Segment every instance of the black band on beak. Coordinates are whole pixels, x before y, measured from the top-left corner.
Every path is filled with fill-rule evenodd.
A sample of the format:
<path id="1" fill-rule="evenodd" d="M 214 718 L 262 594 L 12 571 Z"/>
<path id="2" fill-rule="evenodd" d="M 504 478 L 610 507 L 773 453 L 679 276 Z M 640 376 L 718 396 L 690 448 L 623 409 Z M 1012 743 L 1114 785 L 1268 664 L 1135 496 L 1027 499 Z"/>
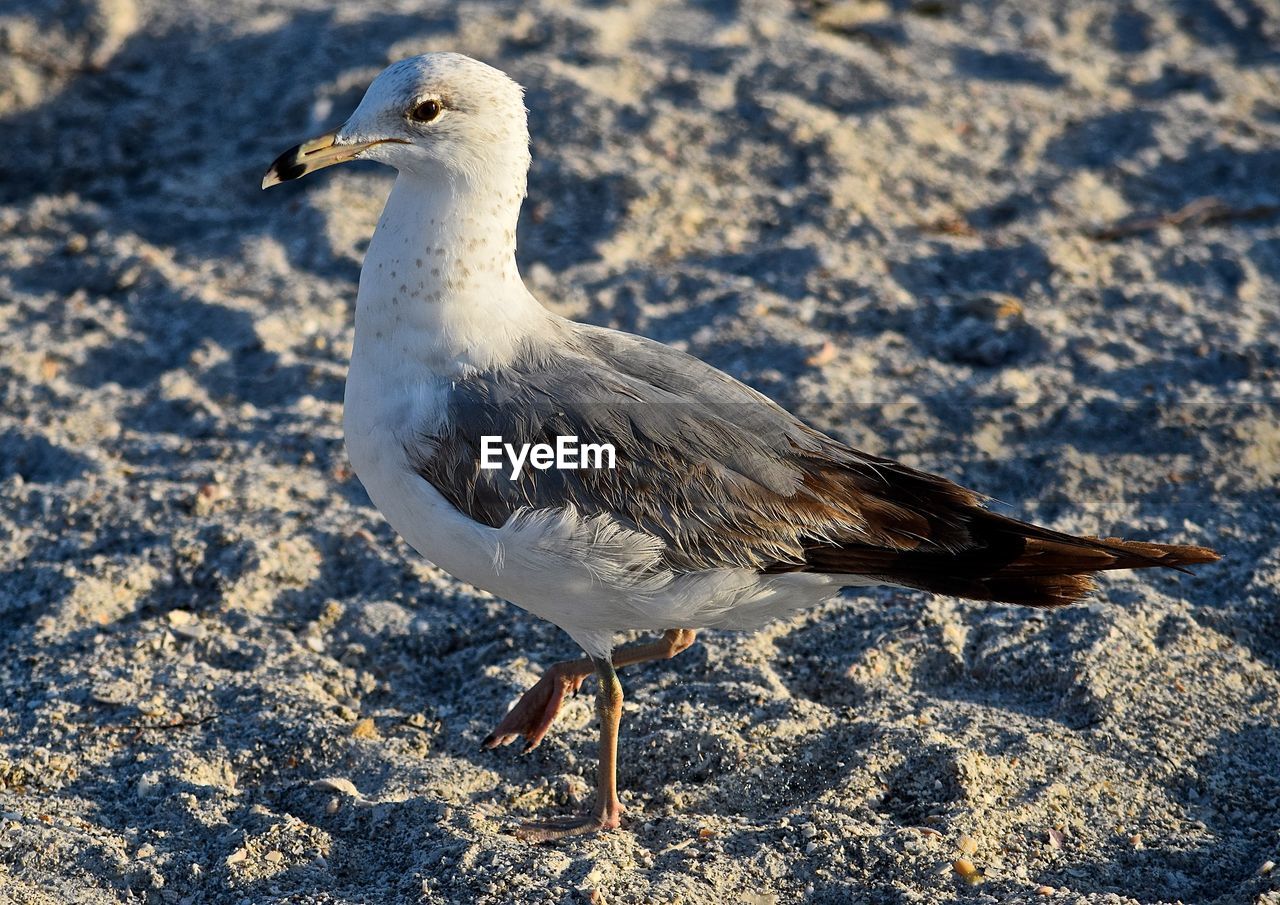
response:
<path id="1" fill-rule="evenodd" d="M 276 184 L 300 178 L 308 172 L 307 168 L 300 160 L 302 149 L 302 145 L 296 145 L 277 157 L 269 167 L 264 178 L 264 188 L 269 184 Z"/>

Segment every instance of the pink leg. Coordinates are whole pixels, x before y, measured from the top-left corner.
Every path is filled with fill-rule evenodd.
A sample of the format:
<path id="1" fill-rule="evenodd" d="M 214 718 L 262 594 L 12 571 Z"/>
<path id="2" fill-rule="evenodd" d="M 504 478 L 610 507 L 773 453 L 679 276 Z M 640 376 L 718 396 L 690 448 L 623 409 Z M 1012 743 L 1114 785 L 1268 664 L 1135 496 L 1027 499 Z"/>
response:
<path id="1" fill-rule="evenodd" d="M 590 658 L 555 663 L 533 687 L 526 692 L 482 743 L 484 748 L 490 749 L 509 744 L 519 737 L 523 737 L 526 743 L 522 753 L 527 753 L 538 746 L 559 712 L 568 694 L 578 692 L 584 680 L 599 669 Z M 621 667 L 657 659 L 669 659 L 692 645 L 696 637 L 694 629 L 667 630 L 661 640 L 626 646 L 614 652 L 612 667 Z"/>
<path id="2" fill-rule="evenodd" d="M 593 807 L 585 814 L 573 817 L 523 822 L 516 835 L 526 841 L 537 843 L 552 841 L 563 838 L 617 828 L 621 822 L 622 807 L 617 792 L 616 775 L 618 735 L 623 699 L 622 689 L 611 661 L 603 658 L 593 662 L 599 677 L 597 707 L 600 724 L 599 756 L 596 798 Z"/>

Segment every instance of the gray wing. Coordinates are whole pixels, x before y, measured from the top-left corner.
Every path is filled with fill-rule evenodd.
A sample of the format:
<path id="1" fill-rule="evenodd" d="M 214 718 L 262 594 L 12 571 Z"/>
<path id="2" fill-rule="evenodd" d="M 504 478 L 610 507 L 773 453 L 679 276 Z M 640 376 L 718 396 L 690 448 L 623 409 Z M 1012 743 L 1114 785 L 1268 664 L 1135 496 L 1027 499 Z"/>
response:
<path id="1" fill-rule="evenodd" d="M 416 471 L 470 518 L 496 528 L 520 510 L 574 506 L 586 517 L 605 513 L 628 527 L 664 541 L 666 564 L 679 571 L 742 566 L 767 572 L 806 568 L 814 550 L 856 547 L 883 551 L 959 549 L 969 545 L 963 513 L 976 507 L 979 497 L 949 481 L 853 450 L 808 427 L 762 395 L 695 358 L 641 337 L 564 322 L 562 340 L 551 352 L 529 353 L 509 368 L 477 374 L 454 383 L 442 431 L 417 437 L 410 451 Z M 615 469 L 526 470 L 513 480 L 508 469 L 481 469 L 481 437 L 498 436 L 513 444 L 555 443 L 557 436 L 575 436 L 583 443 L 609 443 L 617 452 Z"/>

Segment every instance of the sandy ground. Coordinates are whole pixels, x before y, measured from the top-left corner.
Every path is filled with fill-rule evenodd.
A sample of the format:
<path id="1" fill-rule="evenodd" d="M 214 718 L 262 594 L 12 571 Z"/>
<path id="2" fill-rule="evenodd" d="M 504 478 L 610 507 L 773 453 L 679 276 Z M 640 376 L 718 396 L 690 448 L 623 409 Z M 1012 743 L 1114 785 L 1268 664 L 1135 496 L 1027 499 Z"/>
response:
<path id="1" fill-rule="evenodd" d="M 0 903 L 317 903 L 1280 902 L 1280 851 L 1280 303 L 1280 8 L 1266 0 L 868 1 L 829 6 L 721 0 L 691 4 L 346 2 L 340 11 L 304 0 L 25 0 L 0 4 Z M 628 670 L 621 776 L 632 824 L 623 832 L 538 849 L 511 837 L 516 818 L 571 809 L 588 797 L 595 733 L 589 696 L 573 701 L 550 739 L 530 756 L 479 751 L 479 740 L 544 666 L 575 653 L 563 634 L 432 569 L 392 536 L 349 471 L 340 437 L 340 403 L 358 266 L 391 176 L 362 164 L 261 194 L 257 181 L 277 152 L 343 117 L 386 61 L 430 49 L 460 50 L 502 66 L 527 85 L 536 160 L 520 238 L 526 280 L 559 313 L 675 343 L 748 381 L 850 443 L 955 477 L 1058 529 L 1215 545 L 1226 559 L 1196 574 L 1120 574 L 1087 606 L 1046 614 L 887 590 L 862 593 L 747 637 L 714 632 L 677 660 Z M 1220 199 L 1160 223 L 1147 220 L 1210 196 Z"/>

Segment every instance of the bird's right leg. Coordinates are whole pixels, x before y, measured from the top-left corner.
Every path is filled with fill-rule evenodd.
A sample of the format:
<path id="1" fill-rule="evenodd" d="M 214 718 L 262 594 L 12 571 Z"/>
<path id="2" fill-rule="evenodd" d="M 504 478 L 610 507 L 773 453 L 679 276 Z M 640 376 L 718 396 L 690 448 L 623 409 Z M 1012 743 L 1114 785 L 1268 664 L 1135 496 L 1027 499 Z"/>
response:
<path id="1" fill-rule="evenodd" d="M 559 662 L 550 667 L 538 682 L 526 692 L 482 743 L 483 747 L 491 749 L 511 742 L 520 736 L 526 740 L 524 752 L 531 751 L 539 745 L 560 710 L 566 697 L 571 693 L 576 693 L 586 678 L 596 672 L 596 666 L 590 658 Z M 658 659 L 668 659 L 687 649 L 695 641 L 696 631 L 689 629 L 673 629 L 665 632 L 660 640 L 624 646 L 613 653 L 612 662 L 615 668 Z"/>
<path id="2" fill-rule="evenodd" d="M 618 738 L 623 699 L 623 692 L 611 659 L 601 658 L 593 664 L 599 678 L 597 709 L 600 725 L 597 783 L 595 802 L 587 813 L 571 817 L 539 821 L 527 821 L 520 826 L 516 834 L 518 838 L 535 843 L 548 842 L 572 836 L 614 829 L 621 825 L 622 804 L 619 799 L 616 778 Z"/>

